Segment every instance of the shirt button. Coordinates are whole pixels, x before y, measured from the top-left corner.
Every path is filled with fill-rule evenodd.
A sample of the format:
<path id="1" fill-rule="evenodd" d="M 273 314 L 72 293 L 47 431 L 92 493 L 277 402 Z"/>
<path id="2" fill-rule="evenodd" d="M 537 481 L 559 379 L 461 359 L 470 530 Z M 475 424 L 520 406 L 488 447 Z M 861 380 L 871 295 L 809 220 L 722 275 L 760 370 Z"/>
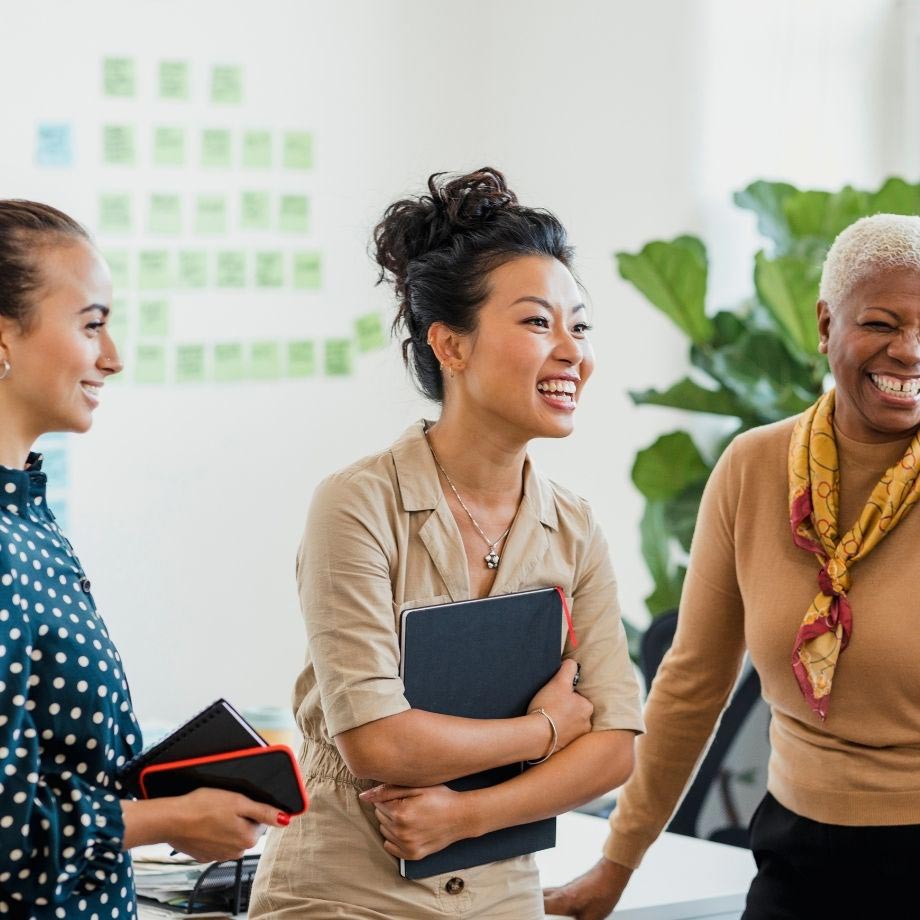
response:
<path id="1" fill-rule="evenodd" d="M 80 587 L 84 593 L 90 593 L 91 587 L 91 583 L 90 579 L 85 576 L 80 579 Z"/>
<path id="2" fill-rule="evenodd" d="M 445 885 L 445 892 L 452 895 L 461 893 L 465 884 L 462 878 L 458 877 L 451 877 Z"/>

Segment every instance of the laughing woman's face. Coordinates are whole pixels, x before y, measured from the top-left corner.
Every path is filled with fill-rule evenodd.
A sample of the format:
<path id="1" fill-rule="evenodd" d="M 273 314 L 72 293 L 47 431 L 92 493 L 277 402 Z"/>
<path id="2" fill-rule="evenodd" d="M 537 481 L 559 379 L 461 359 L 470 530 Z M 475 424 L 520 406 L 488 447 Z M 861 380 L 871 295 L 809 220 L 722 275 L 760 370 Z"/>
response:
<path id="1" fill-rule="evenodd" d="M 862 280 L 837 304 L 818 303 L 818 324 L 822 350 L 826 350 L 836 385 L 835 421 L 845 435 L 862 442 L 884 442 L 908 436 L 920 426 L 920 273 L 912 268 L 881 271 Z"/>

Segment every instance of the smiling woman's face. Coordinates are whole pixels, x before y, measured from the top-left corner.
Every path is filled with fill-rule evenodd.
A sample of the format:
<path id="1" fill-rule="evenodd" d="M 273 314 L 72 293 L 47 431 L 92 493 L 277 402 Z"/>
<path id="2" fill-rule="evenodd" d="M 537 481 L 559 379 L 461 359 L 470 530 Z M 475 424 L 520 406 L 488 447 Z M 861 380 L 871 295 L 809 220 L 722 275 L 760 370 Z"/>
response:
<path id="1" fill-rule="evenodd" d="M 0 342 L 11 367 L 7 378 L 1 382 L 5 411 L 17 413 L 19 426 L 34 437 L 49 431 L 85 431 L 90 427 L 93 411 L 99 403 L 101 387 L 107 377 L 122 368 L 106 325 L 112 294 L 108 268 L 94 247 L 81 239 L 39 247 L 35 254 L 43 284 L 37 293 L 27 327 L 23 329 L 15 319 L 3 318 L 0 324 Z"/>
<path id="2" fill-rule="evenodd" d="M 920 272 L 912 269 L 880 271 L 864 279 L 838 304 L 831 307 L 822 300 L 818 305 L 818 324 L 822 350 L 826 350 L 836 385 L 836 422 L 845 435 L 862 442 L 885 442 L 910 435 L 920 424 Z"/>

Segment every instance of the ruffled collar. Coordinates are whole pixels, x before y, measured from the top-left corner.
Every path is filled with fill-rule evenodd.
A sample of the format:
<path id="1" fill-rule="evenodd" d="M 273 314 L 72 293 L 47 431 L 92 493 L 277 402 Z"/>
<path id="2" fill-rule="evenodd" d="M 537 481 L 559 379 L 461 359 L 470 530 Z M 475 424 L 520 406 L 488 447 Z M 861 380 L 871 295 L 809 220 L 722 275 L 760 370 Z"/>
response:
<path id="1" fill-rule="evenodd" d="M 21 513 L 28 504 L 42 504 L 45 500 L 47 477 L 45 473 L 41 471 L 43 455 L 30 451 L 25 469 L 12 469 L 0 465 L 0 507 L 13 513 Z"/>

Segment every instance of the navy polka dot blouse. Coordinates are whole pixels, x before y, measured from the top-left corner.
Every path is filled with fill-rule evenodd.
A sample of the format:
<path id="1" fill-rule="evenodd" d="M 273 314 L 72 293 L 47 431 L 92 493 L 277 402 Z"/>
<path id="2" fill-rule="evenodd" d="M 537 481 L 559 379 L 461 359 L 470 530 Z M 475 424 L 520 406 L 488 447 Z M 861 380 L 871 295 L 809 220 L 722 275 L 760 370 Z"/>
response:
<path id="1" fill-rule="evenodd" d="M 26 471 L 0 467 L 0 917 L 105 920 L 137 916 L 130 857 L 121 847 L 124 830 L 115 775 L 118 768 L 140 750 L 141 741 L 120 659 L 94 606 L 88 578 L 45 503 L 45 478 L 40 455 L 31 453 Z"/>

